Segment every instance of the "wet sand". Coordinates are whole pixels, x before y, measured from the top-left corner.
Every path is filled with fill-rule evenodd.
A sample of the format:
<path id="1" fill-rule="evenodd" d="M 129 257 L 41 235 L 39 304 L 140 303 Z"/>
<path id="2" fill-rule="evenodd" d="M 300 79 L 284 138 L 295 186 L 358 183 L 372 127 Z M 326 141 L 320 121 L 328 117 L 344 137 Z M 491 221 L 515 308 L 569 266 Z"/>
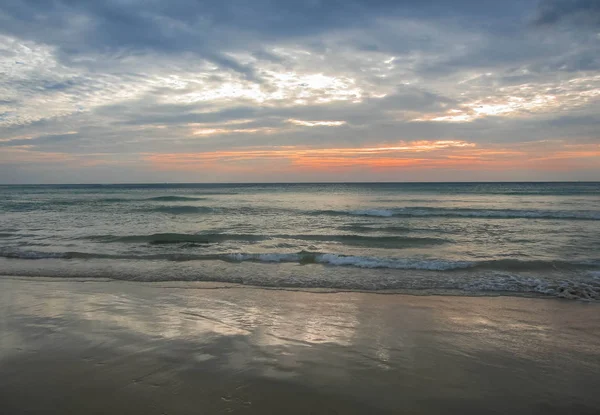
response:
<path id="1" fill-rule="evenodd" d="M 278 291 L 214 284 L 174 283 L 135 283 L 111 281 L 75 281 L 0 277 L 0 414 L 219 414 L 223 413 L 350 414 L 402 413 L 407 414 L 599 414 L 600 406 L 600 304 L 561 300 L 505 297 L 455 297 Z"/>

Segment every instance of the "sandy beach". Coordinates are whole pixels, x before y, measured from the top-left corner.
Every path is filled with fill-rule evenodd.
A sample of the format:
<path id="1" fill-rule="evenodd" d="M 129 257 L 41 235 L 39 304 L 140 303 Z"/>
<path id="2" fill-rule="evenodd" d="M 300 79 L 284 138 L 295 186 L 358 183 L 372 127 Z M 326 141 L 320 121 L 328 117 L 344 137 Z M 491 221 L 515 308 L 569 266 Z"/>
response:
<path id="1" fill-rule="evenodd" d="M 452 413 L 545 414 L 597 414 L 600 409 L 600 308 L 599 304 L 562 300 L 504 297 L 412 296 L 357 293 L 328 293 L 270 290 L 219 284 L 179 283 L 144 283 L 2 277 L 0 284 L 0 404 L 3 414 L 90 414 L 291 413 L 306 414 L 391 413 L 424 414 Z"/>

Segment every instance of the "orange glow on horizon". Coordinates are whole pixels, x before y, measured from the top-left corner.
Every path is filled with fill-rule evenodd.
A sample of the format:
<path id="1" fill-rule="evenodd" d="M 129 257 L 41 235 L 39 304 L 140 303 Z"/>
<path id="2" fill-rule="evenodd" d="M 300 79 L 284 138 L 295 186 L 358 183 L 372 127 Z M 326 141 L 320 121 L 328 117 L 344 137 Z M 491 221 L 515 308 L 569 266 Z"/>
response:
<path id="1" fill-rule="evenodd" d="M 572 148 L 560 142 L 543 142 L 520 144 L 507 148 L 491 145 L 482 148 L 474 143 L 457 140 L 401 142 L 396 145 L 388 145 L 377 147 L 337 148 L 314 148 L 291 146 L 242 150 L 234 150 L 191 153 L 144 154 L 143 158 L 159 170 L 200 171 L 207 169 L 215 169 L 223 171 L 251 171 L 260 168 L 290 172 L 319 171 L 325 172 L 358 169 L 383 170 L 412 169 L 456 169 L 468 171 L 475 170 L 532 169 L 560 171 L 582 159 L 587 161 L 581 163 L 589 165 L 590 158 L 600 158 L 600 145 L 588 145 Z"/>
<path id="2" fill-rule="evenodd" d="M 78 168 L 110 166 L 139 166 L 150 171 L 166 171 L 209 174 L 213 177 L 235 174 L 241 177 L 251 177 L 261 174 L 304 174 L 314 172 L 324 175 L 333 174 L 359 173 L 366 170 L 381 173 L 407 171 L 441 171 L 458 171 L 473 172 L 475 179 L 477 172 L 509 172 L 513 170 L 527 170 L 545 172 L 566 172 L 576 170 L 600 171 L 600 144 L 571 144 L 556 140 L 508 144 L 479 144 L 458 140 L 442 140 L 432 141 L 423 140 L 411 142 L 402 142 L 365 147 L 321 148 L 294 146 L 258 147 L 183 153 L 150 153 L 132 154 L 41 152 L 27 146 L 8 148 L 0 152 L 0 162 L 7 164 L 35 163 L 39 165 L 52 165 L 63 164 Z"/>

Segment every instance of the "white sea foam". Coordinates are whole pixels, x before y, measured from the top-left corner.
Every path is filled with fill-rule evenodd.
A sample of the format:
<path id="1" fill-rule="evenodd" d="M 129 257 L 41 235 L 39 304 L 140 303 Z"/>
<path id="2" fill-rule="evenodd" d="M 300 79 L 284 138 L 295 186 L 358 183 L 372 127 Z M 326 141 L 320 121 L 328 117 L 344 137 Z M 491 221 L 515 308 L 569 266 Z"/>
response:
<path id="1" fill-rule="evenodd" d="M 591 277 L 595 279 L 599 279 L 600 281 L 600 271 L 589 271 L 588 274 Z"/>
<path id="2" fill-rule="evenodd" d="M 380 258 L 304 252 L 300 253 L 259 254 L 241 253 L 227 255 L 228 261 L 244 261 L 265 263 L 250 267 L 231 264 L 227 269 L 213 262 L 226 259 L 221 255 L 192 256 L 189 261 L 163 260 L 152 257 L 153 262 L 147 266 L 139 262 L 132 262 L 130 258 L 105 258 L 79 253 L 56 253 L 25 251 L 9 253 L 2 251 L 9 258 L 2 261 L 3 271 L 8 275 L 85 278 L 109 278 L 134 281 L 212 281 L 238 283 L 257 286 L 304 289 L 317 288 L 372 290 L 424 290 L 431 292 L 477 295 L 493 294 L 540 295 L 571 299 L 600 300 L 600 271 L 592 270 L 581 273 L 571 273 L 567 279 L 562 273 L 520 273 L 473 268 L 477 262 L 406 258 Z M 277 263 L 312 263 L 318 265 L 298 268 L 291 273 L 286 272 L 287 277 L 283 282 Z M 48 258 L 43 266 L 27 267 L 27 260 L 38 260 Z M 335 272 L 322 267 L 340 267 Z M 199 266 L 198 260 L 205 261 L 205 265 Z M 380 273 L 376 268 L 383 268 Z"/>
<path id="3" fill-rule="evenodd" d="M 428 260 L 406 259 L 390 259 L 355 256 L 344 256 L 333 254 L 322 254 L 315 257 L 315 262 L 339 266 L 352 266 L 362 268 L 381 268 L 398 269 L 431 270 L 446 270 L 466 268 L 473 266 L 473 262 L 462 261 Z"/>
<path id="4" fill-rule="evenodd" d="M 228 258 L 235 261 L 278 262 L 318 263 L 323 265 L 355 267 L 360 268 L 380 268 L 412 270 L 425 270 L 440 271 L 444 270 L 461 269 L 472 267 L 474 263 L 467 261 L 430 260 L 408 259 L 392 259 L 371 257 L 353 256 L 347 256 L 329 253 L 312 253 L 307 252 L 303 253 L 274 254 L 274 253 L 255 254 L 239 253 L 229 254 Z"/>
<path id="5" fill-rule="evenodd" d="M 536 277 L 499 273 L 494 273 L 485 277 L 481 277 L 467 283 L 462 287 L 465 291 L 478 292 L 502 292 L 525 293 L 537 293 L 557 297 L 571 299 L 596 300 L 600 300 L 600 283 L 564 279 L 558 280 L 548 280 L 540 277 Z"/>

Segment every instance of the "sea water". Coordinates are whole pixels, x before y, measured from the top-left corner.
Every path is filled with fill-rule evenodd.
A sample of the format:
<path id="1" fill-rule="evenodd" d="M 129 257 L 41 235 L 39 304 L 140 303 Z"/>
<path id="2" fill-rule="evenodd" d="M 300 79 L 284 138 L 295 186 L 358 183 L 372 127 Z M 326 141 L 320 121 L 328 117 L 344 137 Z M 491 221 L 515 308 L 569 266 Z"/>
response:
<path id="1" fill-rule="evenodd" d="M 553 296 L 593 300 L 600 300 L 600 182 L 574 183 L 375 183 L 321 184 L 205 184 L 78 185 L 0 186 L 0 275 L 81 278 L 106 278 L 136 281 L 211 281 L 296 289 L 321 288 L 337 290 L 393 290 L 410 293 L 472 295 L 496 294 Z"/>

